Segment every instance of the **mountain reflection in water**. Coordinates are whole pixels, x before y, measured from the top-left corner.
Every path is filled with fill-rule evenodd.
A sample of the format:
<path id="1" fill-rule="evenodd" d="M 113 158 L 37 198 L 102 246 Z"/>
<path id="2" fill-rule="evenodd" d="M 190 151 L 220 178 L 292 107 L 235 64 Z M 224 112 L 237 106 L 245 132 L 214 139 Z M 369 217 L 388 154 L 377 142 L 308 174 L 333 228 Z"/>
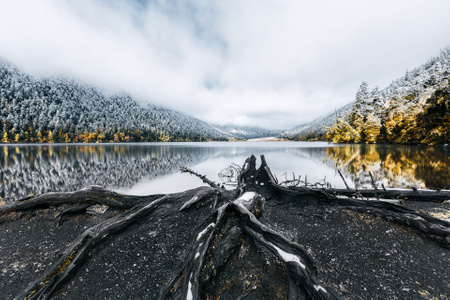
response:
<path id="1" fill-rule="evenodd" d="M 1 165 L 0 188 L 0 196 L 9 199 L 17 199 L 30 194 L 37 194 L 60 191 L 73 191 L 89 185 L 98 185 L 110 188 L 113 187 L 130 188 L 143 177 L 151 179 L 178 171 L 180 165 L 190 165 L 195 164 L 213 154 L 213 150 L 206 148 L 198 149 L 194 152 L 187 148 L 166 146 L 146 147 L 127 145 L 47 145 L 45 146 L 29 146 L 3 147 L 0 159 Z"/>
<path id="2" fill-rule="evenodd" d="M 343 187 L 343 183 L 335 171 L 336 167 L 341 169 L 348 182 L 357 187 L 371 187 L 368 171 L 374 173 L 379 183 L 383 182 L 388 187 L 450 188 L 450 161 L 448 147 L 389 146 L 375 145 L 333 145 L 325 143 L 288 142 L 255 143 L 243 142 L 241 143 L 208 143 L 88 144 L 50 145 L 12 145 L 0 147 L 0 197 L 7 199 L 19 199 L 31 194 L 61 191 L 73 191 L 89 185 L 99 185 L 122 192 L 134 194 L 167 193 L 196 187 L 202 184 L 199 180 L 186 174 L 180 174 L 179 166 L 186 165 L 218 182 L 217 173 L 232 163 L 243 164 L 245 158 L 252 154 L 265 154 L 270 167 L 281 181 L 293 171 L 297 175 L 308 176 L 308 180 L 313 182 L 325 178 L 335 187 Z"/>

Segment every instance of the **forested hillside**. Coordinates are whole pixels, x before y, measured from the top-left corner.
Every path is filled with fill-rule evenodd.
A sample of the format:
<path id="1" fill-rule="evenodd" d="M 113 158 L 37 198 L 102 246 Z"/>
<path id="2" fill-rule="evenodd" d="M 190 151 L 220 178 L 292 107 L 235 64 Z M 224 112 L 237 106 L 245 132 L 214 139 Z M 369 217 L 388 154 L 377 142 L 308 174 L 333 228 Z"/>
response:
<path id="1" fill-rule="evenodd" d="M 330 141 L 340 143 L 355 142 L 378 143 L 415 144 L 426 144 L 430 145 L 450 143 L 450 49 L 441 50 L 440 55 L 431 59 L 423 65 L 411 71 L 407 71 L 404 76 L 394 81 L 387 87 L 380 90 L 377 86 L 371 90 L 366 82 L 362 83 L 356 95 L 356 101 L 343 117 L 337 118 L 332 126 L 328 127 L 326 137 Z"/>
<path id="2" fill-rule="evenodd" d="M 313 140 L 321 140 L 325 139 L 326 133 L 326 127 L 331 127 L 334 123 L 336 118 L 344 117 L 347 111 L 353 107 L 353 103 L 349 103 L 349 104 L 325 116 L 320 117 L 309 123 L 303 124 L 293 128 L 280 134 L 283 137 L 290 139 L 300 140 L 304 141 Z"/>
<path id="3" fill-rule="evenodd" d="M 202 121 L 172 110 L 148 104 L 140 104 L 128 95 L 122 94 L 108 95 L 96 88 L 71 80 L 63 78 L 48 78 L 38 79 L 23 73 L 10 64 L 0 59 L 0 88 L 1 142 L 5 143 L 66 142 L 110 142 L 153 141 L 198 141 L 210 139 L 224 139 L 226 135 Z"/>

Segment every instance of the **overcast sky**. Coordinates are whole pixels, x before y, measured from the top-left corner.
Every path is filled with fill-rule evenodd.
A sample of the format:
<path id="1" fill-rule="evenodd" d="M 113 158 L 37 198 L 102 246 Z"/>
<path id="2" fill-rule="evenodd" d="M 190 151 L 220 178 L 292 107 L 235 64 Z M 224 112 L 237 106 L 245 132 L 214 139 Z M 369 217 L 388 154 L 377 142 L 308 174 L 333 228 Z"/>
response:
<path id="1" fill-rule="evenodd" d="M 0 56 L 14 63 L 24 70 L 38 76 L 65 75 L 108 90 L 124 91 L 141 100 L 175 109 L 209 122 L 224 124 L 253 125 L 275 129 L 287 129 L 312 120 L 354 100 L 356 91 L 362 81 L 367 81 L 372 88 L 377 85 L 383 88 L 396 78 L 404 75 L 406 70 L 415 68 L 450 45 L 450 0 L 351 0 L 307 0 L 201 0 L 197 1 L 177 0 L 166 1 L 124 0 L 0 0 Z"/>

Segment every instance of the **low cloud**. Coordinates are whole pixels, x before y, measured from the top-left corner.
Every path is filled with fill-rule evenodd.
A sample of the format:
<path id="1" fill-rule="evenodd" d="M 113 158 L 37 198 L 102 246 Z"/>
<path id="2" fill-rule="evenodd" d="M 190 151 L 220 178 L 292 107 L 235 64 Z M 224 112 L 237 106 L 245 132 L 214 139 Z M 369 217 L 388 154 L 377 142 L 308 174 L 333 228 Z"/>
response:
<path id="1" fill-rule="evenodd" d="M 406 71 L 420 65 L 441 49 L 450 46 L 450 4 L 447 0 L 425 1 L 315 1 L 206 1 L 128 1 L 84 0 L 70 1 L 48 0 L 35 1 L 9 0 L 0 3 L 0 56 L 13 62 L 26 71 L 39 76 L 60 75 L 70 76 L 111 91 L 124 91 L 143 101 L 166 106 L 210 122 L 260 126 L 268 128 L 288 128 L 314 119 L 352 101 L 357 88 L 363 80 L 382 88 Z"/>

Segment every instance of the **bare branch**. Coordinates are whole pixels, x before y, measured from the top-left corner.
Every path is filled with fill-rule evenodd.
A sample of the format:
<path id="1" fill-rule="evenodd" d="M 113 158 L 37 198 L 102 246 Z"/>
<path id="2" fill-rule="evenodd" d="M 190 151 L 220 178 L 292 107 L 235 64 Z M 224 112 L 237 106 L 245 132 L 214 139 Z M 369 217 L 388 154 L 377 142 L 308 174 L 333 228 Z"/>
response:
<path id="1" fill-rule="evenodd" d="M 181 166 L 179 170 L 183 173 L 188 173 L 195 176 L 199 178 L 205 183 L 214 188 L 221 188 L 221 186 L 213 181 L 209 180 L 205 175 L 202 175 L 185 166 Z"/>

